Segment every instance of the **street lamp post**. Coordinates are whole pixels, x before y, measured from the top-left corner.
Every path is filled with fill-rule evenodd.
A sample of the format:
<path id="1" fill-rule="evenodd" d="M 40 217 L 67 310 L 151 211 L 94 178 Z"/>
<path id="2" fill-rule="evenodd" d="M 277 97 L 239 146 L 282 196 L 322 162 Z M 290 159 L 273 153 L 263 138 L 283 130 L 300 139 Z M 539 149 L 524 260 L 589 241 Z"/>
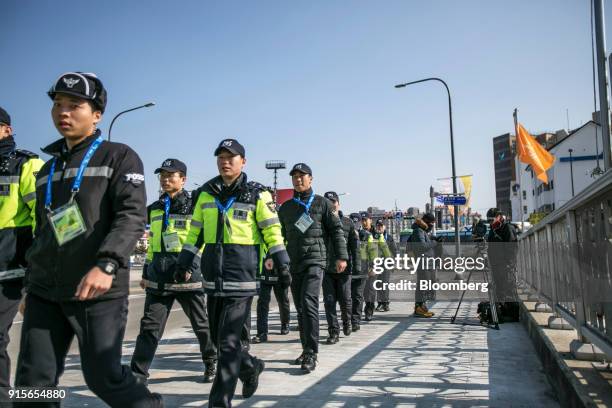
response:
<path id="1" fill-rule="evenodd" d="M 155 104 L 154 102 L 150 102 L 143 105 L 129 109 L 123 111 L 117 114 L 112 120 L 109 128 L 108 137 L 108 141 L 111 141 L 111 134 L 113 125 L 116 119 L 121 115 L 125 113 L 140 109 L 146 107 L 146 108 L 154 106 Z"/>
<path id="2" fill-rule="evenodd" d="M 419 83 L 429 81 L 437 81 L 443 84 L 447 92 L 448 98 L 449 125 L 450 129 L 450 137 L 451 153 L 452 169 L 453 191 L 453 195 L 457 196 L 457 186 L 456 175 L 453 132 L 452 109 L 451 96 L 449 88 L 445 81 L 439 78 L 433 77 L 401 84 L 395 85 L 395 88 L 400 88 Z M 454 216 L 455 238 L 455 250 L 456 256 L 460 256 L 460 237 L 458 213 L 459 209 L 459 205 L 454 205 Z"/>

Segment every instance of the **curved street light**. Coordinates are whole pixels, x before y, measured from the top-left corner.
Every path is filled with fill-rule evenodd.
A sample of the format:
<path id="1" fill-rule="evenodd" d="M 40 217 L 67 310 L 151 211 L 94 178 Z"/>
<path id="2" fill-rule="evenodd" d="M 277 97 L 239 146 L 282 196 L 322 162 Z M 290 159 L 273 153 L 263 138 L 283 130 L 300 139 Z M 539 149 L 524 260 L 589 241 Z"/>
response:
<path id="1" fill-rule="evenodd" d="M 143 105 L 125 110 L 119 113 L 115 116 L 111 122 L 109 129 L 108 136 L 108 141 L 111 141 L 111 134 L 113 125 L 116 119 L 121 115 L 125 113 L 140 109 L 146 107 L 146 108 L 154 106 L 155 104 L 154 102 L 150 102 Z"/>
<path id="2" fill-rule="evenodd" d="M 436 81 L 442 83 L 447 91 L 448 97 L 449 124 L 450 128 L 450 139 L 451 151 L 452 169 L 453 191 L 453 195 L 457 196 L 457 190 L 454 147 L 452 112 L 451 96 L 449 88 L 445 81 L 436 77 L 427 78 L 402 84 L 395 85 L 395 88 L 400 88 L 419 83 L 429 81 Z M 458 216 L 458 212 L 459 208 L 458 205 L 454 205 L 454 216 L 455 238 L 455 248 L 456 256 L 460 256 L 460 236 Z"/>

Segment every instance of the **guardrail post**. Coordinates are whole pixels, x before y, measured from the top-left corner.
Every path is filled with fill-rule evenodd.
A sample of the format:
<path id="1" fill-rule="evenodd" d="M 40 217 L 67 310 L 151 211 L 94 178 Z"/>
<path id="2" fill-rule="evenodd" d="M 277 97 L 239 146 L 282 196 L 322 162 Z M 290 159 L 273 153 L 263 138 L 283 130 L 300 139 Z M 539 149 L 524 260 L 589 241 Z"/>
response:
<path id="1" fill-rule="evenodd" d="M 552 310 L 547 303 L 542 301 L 544 271 L 541 264 L 539 255 L 540 249 L 540 244 L 537 230 L 533 235 L 534 239 L 535 259 L 536 269 L 535 267 L 537 286 L 537 291 L 538 301 L 536 302 L 535 309 L 536 312 L 549 312 Z"/>
<path id="2" fill-rule="evenodd" d="M 553 315 L 548 318 L 548 326 L 553 329 L 558 329 L 573 330 L 573 328 L 566 320 L 559 316 L 558 308 L 559 300 L 557 289 L 557 286 L 561 273 L 555 273 L 559 271 L 555 266 L 555 243 L 553 239 L 552 227 L 551 223 L 546 225 L 547 247 L 548 259 L 550 275 L 552 283 L 552 305 Z"/>
<path id="3" fill-rule="evenodd" d="M 578 244 L 576 225 L 576 220 L 575 211 L 568 211 L 566 215 L 567 222 L 569 229 L 569 239 L 571 259 L 571 267 L 573 272 L 574 282 L 578 283 L 578 291 L 575 296 L 574 300 L 576 324 L 577 338 L 581 343 L 588 343 L 582 332 L 586 319 L 584 303 L 584 286 L 582 276 L 580 270 Z"/>

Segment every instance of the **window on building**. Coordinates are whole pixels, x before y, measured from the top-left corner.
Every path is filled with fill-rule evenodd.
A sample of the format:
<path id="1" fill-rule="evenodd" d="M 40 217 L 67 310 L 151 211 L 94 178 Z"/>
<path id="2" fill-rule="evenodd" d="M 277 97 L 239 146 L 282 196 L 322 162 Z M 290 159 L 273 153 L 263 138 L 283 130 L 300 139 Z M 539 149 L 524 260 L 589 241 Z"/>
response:
<path id="1" fill-rule="evenodd" d="M 554 180 L 550 180 L 550 190 L 553 190 L 554 188 Z"/>
<path id="2" fill-rule="evenodd" d="M 528 212 L 528 208 L 527 206 L 523 206 L 523 213 L 526 215 Z"/>
<path id="3" fill-rule="evenodd" d="M 532 196 L 535 196 L 535 192 L 533 188 L 532 191 Z"/>
<path id="4" fill-rule="evenodd" d="M 524 190 L 522 190 L 522 198 L 525 199 L 527 198 L 526 191 Z"/>

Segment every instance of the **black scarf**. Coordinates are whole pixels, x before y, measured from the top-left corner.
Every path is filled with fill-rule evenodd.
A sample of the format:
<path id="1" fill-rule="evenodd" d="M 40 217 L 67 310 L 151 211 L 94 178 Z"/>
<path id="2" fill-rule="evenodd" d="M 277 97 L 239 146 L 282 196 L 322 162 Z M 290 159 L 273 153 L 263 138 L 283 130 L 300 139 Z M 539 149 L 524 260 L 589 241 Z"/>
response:
<path id="1" fill-rule="evenodd" d="M 0 156 L 5 156 L 9 154 L 15 150 L 16 146 L 13 136 L 9 136 L 0 140 Z"/>

